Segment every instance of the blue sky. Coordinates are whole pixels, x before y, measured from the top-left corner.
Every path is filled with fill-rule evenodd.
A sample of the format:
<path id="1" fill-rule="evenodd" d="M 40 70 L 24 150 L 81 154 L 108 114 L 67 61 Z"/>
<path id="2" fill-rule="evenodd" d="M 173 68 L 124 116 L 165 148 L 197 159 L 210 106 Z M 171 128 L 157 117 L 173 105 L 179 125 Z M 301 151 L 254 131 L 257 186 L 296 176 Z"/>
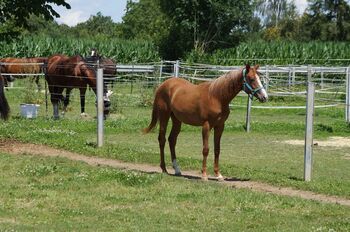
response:
<path id="1" fill-rule="evenodd" d="M 62 16 L 55 20 L 60 23 L 64 23 L 70 26 L 74 26 L 78 23 L 86 21 L 92 15 L 96 15 L 97 12 L 101 12 L 105 16 L 111 16 L 114 22 L 121 22 L 122 18 L 125 13 L 125 9 L 127 0 L 66 0 L 71 6 L 71 10 L 67 10 L 66 8 L 54 6 L 54 9 Z M 307 4 L 307 0 L 294 0 L 298 8 L 299 12 L 303 12 Z"/>

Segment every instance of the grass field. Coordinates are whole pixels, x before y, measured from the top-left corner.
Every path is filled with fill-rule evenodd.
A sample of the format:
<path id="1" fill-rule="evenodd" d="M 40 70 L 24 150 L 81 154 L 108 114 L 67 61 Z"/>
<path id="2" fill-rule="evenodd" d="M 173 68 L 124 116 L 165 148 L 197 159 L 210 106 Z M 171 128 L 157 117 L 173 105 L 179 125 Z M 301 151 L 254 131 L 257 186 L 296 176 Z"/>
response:
<path id="1" fill-rule="evenodd" d="M 1 163 L 3 172 L 1 194 L 1 214 L 10 216 L 0 216 L 0 223 L 8 228 L 29 229 L 41 229 L 50 224 L 52 229 L 65 228 L 75 230 L 90 228 L 91 230 L 116 228 L 122 231 L 145 230 L 184 230 L 231 231 L 233 227 L 238 230 L 281 231 L 328 231 L 332 228 L 336 231 L 346 231 L 350 230 L 349 208 L 298 199 L 251 192 L 247 190 L 236 190 L 199 181 L 188 181 L 157 174 L 143 174 L 131 172 L 123 172 L 107 168 L 95 168 L 65 160 L 30 157 L 14 157 L 3 154 Z M 252 133 L 244 132 L 245 108 L 232 108 L 222 140 L 222 150 L 220 162 L 223 176 L 269 183 L 276 186 L 285 186 L 350 199 L 349 147 L 327 147 L 315 146 L 312 179 L 309 183 L 302 181 L 303 173 L 303 146 L 285 144 L 285 140 L 304 138 L 305 110 L 286 110 L 252 109 Z M 88 97 L 88 113 L 92 116 L 81 120 L 79 113 L 79 101 L 74 97 L 69 111 L 62 120 L 55 121 L 51 119 L 52 110 L 49 104 L 48 118 L 46 116 L 43 93 L 39 98 L 41 102 L 40 116 L 36 119 L 30 120 L 19 117 L 19 105 L 23 100 L 23 92 L 11 90 L 5 93 L 12 107 L 12 116 L 9 121 L 0 123 L 0 137 L 28 142 L 48 145 L 92 156 L 106 157 L 131 162 L 159 164 L 157 132 L 142 136 L 140 130 L 149 124 L 153 88 L 138 88 L 137 82 L 131 90 L 131 84 L 118 85 L 112 99 L 113 113 L 105 122 L 105 147 L 96 150 L 96 122 L 94 118 L 94 97 L 90 93 Z M 202 157 L 201 152 L 201 129 L 184 125 L 177 144 L 178 162 L 183 170 L 200 170 Z M 334 136 L 349 136 L 350 128 L 344 121 L 344 110 L 341 106 L 323 109 L 316 109 L 315 120 L 315 138 L 322 141 Z M 247 97 L 239 97 L 232 102 L 235 105 L 244 105 Z M 285 99 L 278 98 L 267 104 L 287 104 Z M 211 142 L 209 169 L 212 174 L 213 146 Z M 170 166 L 170 154 L 166 148 L 166 160 Z M 131 178 L 135 185 L 122 182 Z M 30 203 L 32 197 L 35 204 L 33 210 Z M 299 100 L 292 104 L 306 104 Z M 33 218 L 38 218 L 38 223 L 34 224 Z M 14 221 L 13 217 L 18 217 L 18 224 Z M 6 202 L 10 202 L 6 209 Z"/>

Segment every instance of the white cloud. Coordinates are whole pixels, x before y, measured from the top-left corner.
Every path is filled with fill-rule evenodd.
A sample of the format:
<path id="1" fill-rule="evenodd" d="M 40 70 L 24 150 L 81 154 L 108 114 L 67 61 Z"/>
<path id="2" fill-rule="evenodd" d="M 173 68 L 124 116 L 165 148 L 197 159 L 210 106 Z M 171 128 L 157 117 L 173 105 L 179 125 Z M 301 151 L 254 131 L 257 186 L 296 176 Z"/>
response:
<path id="1" fill-rule="evenodd" d="M 305 13 L 304 12 L 307 6 L 307 0 L 295 0 L 295 4 L 297 7 L 299 14 Z"/>
<path id="2" fill-rule="evenodd" d="M 85 15 L 83 11 L 77 10 L 75 11 L 71 10 L 70 10 L 63 13 L 61 13 L 61 17 L 56 19 L 58 23 L 63 23 L 68 25 L 69 26 L 74 26 L 79 23 L 82 22 L 86 21 L 89 17 L 90 16 Z"/>

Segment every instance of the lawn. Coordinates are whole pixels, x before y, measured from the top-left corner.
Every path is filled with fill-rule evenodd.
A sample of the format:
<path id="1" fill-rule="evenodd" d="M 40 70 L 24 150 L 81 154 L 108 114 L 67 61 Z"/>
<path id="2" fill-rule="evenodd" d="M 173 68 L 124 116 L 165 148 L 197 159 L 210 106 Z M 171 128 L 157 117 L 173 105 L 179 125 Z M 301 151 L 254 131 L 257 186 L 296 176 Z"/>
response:
<path id="1" fill-rule="evenodd" d="M 101 167 L 92 167 L 82 163 L 59 158 L 41 158 L 28 155 L 24 156 L 16 156 L 0 153 L 0 230 L 5 231 L 124 231 L 301 231 L 348 231 L 350 227 L 349 207 L 330 204 L 325 204 L 298 198 L 284 197 L 266 193 L 256 193 L 249 190 L 236 189 L 219 185 L 214 182 L 205 182 L 198 180 L 187 180 L 180 178 L 176 178 L 161 174 L 147 174 L 136 172 L 126 172 L 111 168 Z"/>

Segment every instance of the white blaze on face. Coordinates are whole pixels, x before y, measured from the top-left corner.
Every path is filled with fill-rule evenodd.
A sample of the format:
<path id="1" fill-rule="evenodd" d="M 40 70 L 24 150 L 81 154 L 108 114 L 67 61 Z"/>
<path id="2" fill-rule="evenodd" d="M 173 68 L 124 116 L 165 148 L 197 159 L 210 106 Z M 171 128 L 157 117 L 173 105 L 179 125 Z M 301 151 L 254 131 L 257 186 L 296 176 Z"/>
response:
<path id="1" fill-rule="evenodd" d="M 258 75 L 257 73 L 256 75 L 256 80 L 258 84 L 258 88 L 261 88 L 262 86 L 262 89 L 260 91 L 261 95 L 266 98 L 268 97 L 266 92 L 265 87 L 264 89 L 259 76 Z"/>

